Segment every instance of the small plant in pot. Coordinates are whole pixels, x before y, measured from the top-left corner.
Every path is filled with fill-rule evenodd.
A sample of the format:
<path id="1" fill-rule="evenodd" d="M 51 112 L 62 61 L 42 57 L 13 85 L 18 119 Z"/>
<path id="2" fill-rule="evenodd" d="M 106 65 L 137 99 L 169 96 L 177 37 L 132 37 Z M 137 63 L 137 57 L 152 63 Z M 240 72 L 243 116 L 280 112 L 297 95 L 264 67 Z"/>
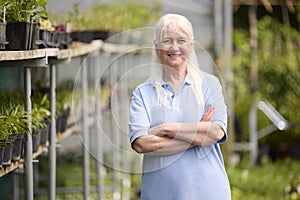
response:
<path id="1" fill-rule="evenodd" d="M 22 152 L 24 140 L 24 135 L 29 133 L 28 124 L 28 118 L 27 112 L 24 111 L 24 106 L 20 104 L 8 103 L 6 104 L 1 104 L 0 119 L 0 148 L 3 148 L 2 166 L 6 166 L 10 165 L 11 161 L 17 161 L 20 159 Z"/>
<path id="2" fill-rule="evenodd" d="M 38 23 L 38 31 L 37 38 L 36 42 L 37 48 L 41 48 L 56 47 L 57 45 L 53 43 L 53 33 L 55 30 L 55 28 L 50 21 L 51 20 L 41 19 L 40 20 Z"/>
<path id="3" fill-rule="evenodd" d="M 33 136 L 32 134 L 33 142 L 33 152 L 37 152 L 39 145 L 44 145 L 47 140 L 48 140 L 49 132 L 50 116 L 50 111 L 46 108 L 49 108 L 49 104 L 50 106 L 48 95 L 43 95 L 39 93 L 33 96 L 32 120 L 32 124 Z"/>
<path id="4" fill-rule="evenodd" d="M 57 94 L 56 106 L 56 110 L 57 116 L 56 115 L 57 123 L 56 125 L 57 133 L 61 133 L 65 131 L 67 128 L 67 120 L 70 114 L 71 108 L 72 96 L 72 92 L 68 90 L 62 89 L 58 89 Z"/>
<path id="5" fill-rule="evenodd" d="M 45 0 L 28 0 L 24 1 L 20 0 L 10 0 L 7 9 L 6 15 L 7 23 L 6 32 L 6 36 L 9 42 L 7 46 L 7 50 L 31 50 L 36 48 L 37 26 L 38 21 L 41 19 L 48 19 L 48 14 L 46 9 L 47 1 Z"/>

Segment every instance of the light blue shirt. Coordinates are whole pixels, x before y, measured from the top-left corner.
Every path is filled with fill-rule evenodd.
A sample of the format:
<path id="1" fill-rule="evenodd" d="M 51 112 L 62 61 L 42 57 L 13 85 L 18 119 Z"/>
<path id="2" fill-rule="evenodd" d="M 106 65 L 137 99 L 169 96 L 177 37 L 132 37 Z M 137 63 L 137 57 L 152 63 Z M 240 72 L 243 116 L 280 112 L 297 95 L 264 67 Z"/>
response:
<path id="1" fill-rule="evenodd" d="M 224 142 L 227 138 L 226 127 L 227 129 L 227 112 L 226 107 L 222 93 L 222 88 L 217 78 L 209 74 L 204 73 L 203 79 L 201 84 L 205 103 L 204 109 L 200 109 L 197 103 L 188 74 L 181 88 L 175 92 L 169 83 L 162 82 L 161 86 L 167 94 L 168 106 L 160 106 L 156 93 L 154 85 L 151 81 L 147 81 L 143 84 L 137 87 L 133 93 L 130 109 L 129 128 L 129 132 L 130 142 L 133 143 L 135 139 L 143 135 L 148 135 L 148 129 L 154 126 L 167 122 L 174 122 L 181 123 L 201 121 L 202 116 L 206 108 L 211 105 L 216 108 L 212 122 L 221 126 L 226 133 L 223 139 L 217 143 L 206 146 L 197 146 L 180 153 L 167 156 L 154 156 L 144 155 L 141 197 L 142 200 L 169 200 L 173 199 L 180 200 L 197 200 L 201 199 L 210 200 L 227 200 L 231 199 L 229 182 L 227 176 L 224 166 L 222 155 L 220 150 L 219 143 Z"/>

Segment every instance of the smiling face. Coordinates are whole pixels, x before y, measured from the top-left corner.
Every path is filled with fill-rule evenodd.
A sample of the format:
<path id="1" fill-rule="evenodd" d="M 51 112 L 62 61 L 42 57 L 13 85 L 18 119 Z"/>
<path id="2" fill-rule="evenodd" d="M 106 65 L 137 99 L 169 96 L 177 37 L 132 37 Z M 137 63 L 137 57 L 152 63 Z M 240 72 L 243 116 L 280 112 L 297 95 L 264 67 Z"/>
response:
<path id="1" fill-rule="evenodd" d="M 192 45 L 193 47 L 192 41 L 185 35 L 181 33 L 177 33 L 172 31 L 165 31 L 161 39 L 156 45 L 157 51 L 156 51 L 162 63 L 163 64 L 168 66 L 174 69 L 177 69 L 181 67 L 186 66 L 186 60 L 189 56 L 192 50 Z"/>
<path id="2" fill-rule="evenodd" d="M 155 42 L 156 52 L 162 64 L 166 65 L 174 69 L 178 70 L 182 68 L 186 68 L 187 59 L 192 51 L 193 47 L 193 39 L 194 41 L 192 27 L 190 23 L 187 19 L 182 16 L 172 14 L 168 14 L 161 18 L 157 25 L 156 35 Z"/>

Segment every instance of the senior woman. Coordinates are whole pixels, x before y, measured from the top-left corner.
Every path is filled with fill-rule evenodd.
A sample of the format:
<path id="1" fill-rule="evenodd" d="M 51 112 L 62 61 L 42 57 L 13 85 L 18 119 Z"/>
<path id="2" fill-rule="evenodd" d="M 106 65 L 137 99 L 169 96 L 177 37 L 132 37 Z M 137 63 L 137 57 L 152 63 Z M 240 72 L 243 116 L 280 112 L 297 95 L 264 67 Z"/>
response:
<path id="1" fill-rule="evenodd" d="M 130 105 L 129 134 L 131 145 L 136 152 L 144 155 L 143 162 L 141 200 L 168 200 L 172 199 L 185 200 L 197 200 L 201 199 L 208 200 L 231 200 L 230 188 L 219 144 L 227 140 L 227 122 L 226 107 L 222 93 L 222 88 L 217 78 L 200 71 L 194 48 L 194 39 L 192 25 L 184 16 L 176 14 L 166 14 L 157 22 L 154 43 L 154 61 L 151 65 L 151 77 L 142 84 L 137 87 L 133 93 Z"/>

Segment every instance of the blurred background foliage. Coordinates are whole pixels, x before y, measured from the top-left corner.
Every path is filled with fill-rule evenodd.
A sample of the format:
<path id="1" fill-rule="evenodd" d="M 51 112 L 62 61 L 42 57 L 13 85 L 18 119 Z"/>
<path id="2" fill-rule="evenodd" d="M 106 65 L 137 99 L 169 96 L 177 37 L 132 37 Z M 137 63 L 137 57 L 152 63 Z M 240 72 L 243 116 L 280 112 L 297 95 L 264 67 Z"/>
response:
<path id="1" fill-rule="evenodd" d="M 260 140 L 260 144 L 270 145 L 281 143 L 293 144 L 300 141 L 300 131 L 299 127 L 300 117 L 300 88 L 298 83 L 300 79 L 300 45 L 299 22 L 299 15 L 295 14 L 291 18 L 291 24 L 289 25 L 283 23 L 280 15 L 276 14 L 276 10 L 271 15 L 258 9 L 258 47 L 257 51 L 258 69 L 258 88 L 255 93 L 251 93 L 250 81 L 251 61 L 249 24 L 245 19 L 245 12 L 236 13 L 234 18 L 235 26 L 233 32 L 234 49 L 233 56 L 234 83 L 235 91 L 235 109 L 236 115 L 241 125 L 244 140 L 247 140 L 249 131 L 249 111 L 253 101 L 256 99 L 264 99 L 270 102 L 291 124 L 291 129 L 282 132 L 278 131 Z M 258 125 L 259 129 L 265 127 L 271 123 L 262 113 L 258 112 Z M 297 13 L 300 13 L 298 8 Z"/>
<path id="2" fill-rule="evenodd" d="M 132 28 L 136 28 L 143 27 L 149 23 L 157 21 L 161 8 L 161 4 L 155 1 L 147 2 L 140 1 L 134 0 L 129 0 L 121 2 L 114 0 L 107 3 L 101 3 L 97 2 L 93 3 L 89 9 L 79 10 L 79 3 L 75 3 L 73 6 L 73 10 L 67 13 L 60 14 L 56 13 L 51 14 L 51 17 L 56 24 L 60 24 L 71 23 L 73 31 L 84 30 L 107 30 L 113 32 L 117 32 L 126 30 Z"/>

